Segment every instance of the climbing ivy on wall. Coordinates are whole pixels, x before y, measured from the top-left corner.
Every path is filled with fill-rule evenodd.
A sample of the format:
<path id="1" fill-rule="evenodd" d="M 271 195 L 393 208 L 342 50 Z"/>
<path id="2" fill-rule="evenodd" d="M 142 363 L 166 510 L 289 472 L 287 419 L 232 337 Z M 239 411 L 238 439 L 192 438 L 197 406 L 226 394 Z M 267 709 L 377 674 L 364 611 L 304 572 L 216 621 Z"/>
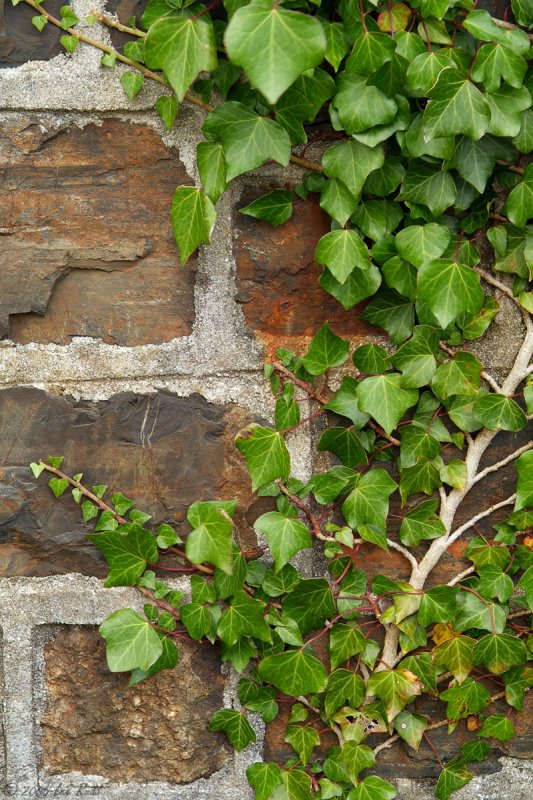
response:
<path id="1" fill-rule="evenodd" d="M 69 490 L 94 532 L 89 537 L 110 565 L 106 586 L 135 585 L 147 598 L 143 615 L 129 608 L 114 612 L 101 626 L 111 671 L 130 672 L 132 685 L 178 663 L 180 639 L 221 643 L 222 658 L 241 674 L 238 708 L 220 709 L 210 721 L 239 751 L 255 740 L 249 711 L 271 723 L 283 702 L 290 706 L 285 739 L 295 753 L 287 763 L 254 763 L 247 772 L 257 800 L 389 800 L 397 791 L 379 776 L 379 753 L 400 737 L 409 748 L 431 747 L 442 768 L 435 795 L 442 800 L 471 780 L 468 764 L 485 759 L 493 742 L 513 738 L 513 723 L 492 705 L 498 700 L 519 711 L 530 683 L 528 622 L 532 613 L 533 441 L 489 466 L 479 465 L 499 431 L 522 431 L 533 411 L 532 252 L 529 223 L 533 205 L 531 72 L 528 68 L 533 8 L 530 0 L 514 0 L 500 20 L 471 0 L 280 0 L 226 0 L 205 6 L 190 0 L 150 0 L 141 19 L 124 25 L 95 11 L 89 19 L 132 35 L 122 53 L 90 36 L 69 5 L 55 18 L 38 1 L 22 0 L 35 8 L 34 26 L 57 25 L 67 53 L 83 42 L 103 50 L 102 65 L 128 64 L 120 79 L 128 99 L 136 98 L 147 79 L 167 87 L 154 106 L 170 131 L 182 103 L 194 103 L 207 113 L 196 158 L 201 187 L 177 187 L 170 214 L 182 265 L 201 243 L 209 244 L 218 200 L 232 180 L 270 161 L 301 166 L 301 179 L 257 198 L 240 212 L 277 226 L 290 219 L 296 199 L 314 195 L 331 219 L 331 230 L 316 242 L 315 260 L 324 267 L 320 282 L 347 310 L 366 300 L 363 318 L 387 334 L 387 341 L 354 349 L 324 323 L 304 354 L 279 349 L 277 362 L 264 368 L 275 396 L 274 427 L 252 424 L 235 439 L 258 495 L 272 497 L 272 509 L 254 522 L 261 546 L 242 552 L 233 536 L 235 500 L 196 502 L 189 509 L 186 535 L 165 523 L 152 531 L 149 518 L 118 491 L 106 500 L 107 486 L 84 486 L 81 475 L 67 475 L 58 456 L 30 465 L 35 476 L 52 473 L 49 484 L 56 498 Z M 468 349 L 468 343 L 481 337 L 498 314 L 504 297 L 523 339 L 505 380 L 498 382 Z M 293 477 L 286 439 L 295 428 L 328 418 L 315 447 L 332 455 L 334 465 L 303 482 Z M 516 491 L 496 504 L 489 499 L 468 522 L 455 521 L 469 490 L 512 461 L 516 469 Z M 362 543 L 400 554 L 410 567 L 409 581 L 378 575 L 370 582 L 357 557 Z M 435 585 L 433 571 L 453 543 L 466 536 L 468 566 L 445 585 Z M 433 728 L 466 725 L 472 736 L 446 765 L 430 739 Z M 302 550 L 319 545 L 328 564 L 323 577 L 305 576 L 291 560 Z M 159 579 L 162 570 L 191 577 L 187 596 Z M 484 536 L 476 524 L 502 508 L 511 513 Z M 424 696 L 437 699 L 441 714 L 431 718 L 418 703 Z"/>

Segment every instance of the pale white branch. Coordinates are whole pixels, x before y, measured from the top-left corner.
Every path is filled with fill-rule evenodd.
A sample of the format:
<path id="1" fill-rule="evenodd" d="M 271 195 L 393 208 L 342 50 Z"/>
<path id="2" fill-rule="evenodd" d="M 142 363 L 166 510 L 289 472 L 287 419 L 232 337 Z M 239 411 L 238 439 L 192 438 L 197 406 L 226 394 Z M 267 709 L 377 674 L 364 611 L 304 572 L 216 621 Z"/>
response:
<path id="1" fill-rule="evenodd" d="M 528 443 L 511 454 L 493 465 L 487 467 L 477 474 L 471 481 L 471 485 L 473 485 L 482 479 L 487 475 L 498 470 L 510 462 L 516 459 L 523 453 L 533 448 L 533 440 L 528 442 Z"/>
<path id="2" fill-rule="evenodd" d="M 447 540 L 447 547 L 462 535 L 461 534 L 475 525 L 480 520 L 490 515 L 498 509 L 514 503 L 517 494 L 513 494 L 513 495 L 483 511 L 473 517 L 467 522 L 465 523 L 450 534 Z"/>
<path id="3" fill-rule="evenodd" d="M 448 582 L 447 586 L 454 586 L 462 581 L 466 577 L 472 574 L 476 570 L 475 566 L 471 566 L 462 572 L 454 577 L 453 579 Z"/>

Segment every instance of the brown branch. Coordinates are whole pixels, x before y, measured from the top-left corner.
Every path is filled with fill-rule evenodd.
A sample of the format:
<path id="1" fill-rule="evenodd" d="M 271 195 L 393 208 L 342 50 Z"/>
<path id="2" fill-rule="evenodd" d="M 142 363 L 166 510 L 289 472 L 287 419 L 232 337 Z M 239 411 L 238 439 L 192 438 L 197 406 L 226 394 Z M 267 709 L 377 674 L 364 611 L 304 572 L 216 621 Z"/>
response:
<path id="1" fill-rule="evenodd" d="M 90 14 L 101 23 L 108 27 L 110 27 L 132 36 L 136 36 L 140 38 L 146 38 L 147 33 L 137 28 L 127 26 L 122 24 L 118 21 L 106 16 L 95 10 L 91 10 Z"/>

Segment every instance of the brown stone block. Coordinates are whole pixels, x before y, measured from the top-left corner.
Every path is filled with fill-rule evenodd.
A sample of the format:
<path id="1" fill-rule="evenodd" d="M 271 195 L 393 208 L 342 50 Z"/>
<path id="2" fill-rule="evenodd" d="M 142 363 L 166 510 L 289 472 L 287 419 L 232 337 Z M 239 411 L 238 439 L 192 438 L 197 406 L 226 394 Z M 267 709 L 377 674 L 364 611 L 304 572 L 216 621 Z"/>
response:
<path id="1" fill-rule="evenodd" d="M 16 342 L 68 343 L 75 336 L 98 337 L 109 343 L 130 346 L 162 341 L 189 334 L 193 320 L 194 259 L 181 269 L 168 215 L 175 186 L 191 182 L 175 152 L 165 146 L 157 133 L 147 127 L 109 119 L 100 126 L 91 124 L 82 129 L 65 125 L 56 128 L 48 121 L 27 115 L 15 117 L 3 126 L 0 136 L 0 212 L 2 219 L 0 246 L 0 336 L 9 336 Z"/>
<path id="2" fill-rule="evenodd" d="M 91 527 L 82 523 L 80 511 L 67 494 L 57 502 L 48 488 L 45 474 L 36 482 L 28 469 L 28 463 L 51 455 L 64 455 L 64 469 L 71 474 L 83 472 L 86 485 L 106 483 L 109 489 L 106 499 L 115 491 L 121 491 L 142 510 L 153 515 L 153 523 L 167 522 L 187 531 L 184 522 L 188 506 L 196 500 L 240 498 L 235 518 L 237 537 L 244 547 L 254 546 L 255 538 L 251 525 L 258 515 L 244 460 L 234 448 L 233 439 L 238 430 L 251 421 L 248 414 L 235 406 L 214 406 L 198 395 L 183 399 L 163 392 L 150 396 L 122 394 L 101 402 L 80 401 L 49 395 L 36 389 L 13 389 L 0 391 L 0 575 L 51 575 L 74 571 L 86 574 L 105 575 L 105 567 L 96 550 L 85 538 Z"/>
<path id="3" fill-rule="evenodd" d="M 0 68 L 15 66 L 30 61 L 37 60 L 41 61 L 50 59 L 64 51 L 59 42 L 61 32 L 55 27 L 49 24 L 40 32 L 33 26 L 31 20 L 36 13 L 34 8 L 21 3 L 18 8 L 13 7 L 9 0 L 0 0 Z M 53 15 L 59 18 L 59 8 L 65 4 L 62 0 L 47 0 L 47 10 Z"/>
<path id="4" fill-rule="evenodd" d="M 310 339 L 327 319 L 337 335 L 363 338 L 376 331 L 360 319 L 362 304 L 346 312 L 336 299 L 321 289 L 319 279 L 323 268 L 314 261 L 314 252 L 319 239 L 329 231 L 329 216 L 321 210 L 317 201 L 311 198 L 295 201 L 292 219 L 277 228 L 239 213 L 238 209 L 275 187 L 271 186 L 252 191 L 248 188 L 243 194 L 234 212 L 234 249 L 237 266 L 236 284 L 237 288 L 236 301 L 242 304 L 247 325 L 267 347 L 267 358 L 271 358 L 278 347 L 294 348 L 298 352 L 307 347 Z"/>
<path id="5" fill-rule="evenodd" d="M 231 751 L 223 734 L 214 734 L 207 730 L 212 715 L 223 706 L 224 684 L 216 647 L 191 643 L 180 643 L 180 661 L 174 670 L 166 670 L 132 688 L 128 687 L 128 675 L 110 673 L 106 663 L 104 643 L 96 629 L 80 627 L 64 627 L 45 645 L 44 708 L 40 721 L 41 765 L 48 775 L 75 772 L 103 776 L 114 782 L 139 782 L 166 781 L 172 783 L 188 783 L 213 774 L 224 765 Z"/>

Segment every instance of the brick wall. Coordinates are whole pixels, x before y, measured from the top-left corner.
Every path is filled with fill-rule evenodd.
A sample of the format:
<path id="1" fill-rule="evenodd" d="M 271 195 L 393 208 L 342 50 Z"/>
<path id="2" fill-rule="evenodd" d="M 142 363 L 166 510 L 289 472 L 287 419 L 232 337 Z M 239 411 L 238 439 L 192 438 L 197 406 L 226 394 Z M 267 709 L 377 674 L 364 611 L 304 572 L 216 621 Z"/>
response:
<path id="1" fill-rule="evenodd" d="M 235 677 L 220 665 L 216 649 L 195 645 L 183 648 L 179 667 L 131 690 L 125 676 L 109 674 L 96 627 L 115 608 L 141 605 L 135 591 L 102 589 L 103 564 L 94 548 L 86 544 L 76 508 L 54 502 L 47 488 L 31 479 L 26 464 L 49 454 L 64 454 L 69 469 L 123 491 L 159 522 L 181 523 L 188 504 L 197 499 L 239 496 L 237 524 L 242 543 L 254 542 L 253 522 L 265 504 L 252 496 L 244 466 L 232 443 L 236 432 L 251 420 L 271 418 L 272 400 L 261 376 L 262 362 L 280 344 L 300 349 L 327 317 L 335 331 L 361 342 L 377 335 L 359 319 L 358 308 L 348 313 L 318 288 L 319 267 L 313 261 L 314 244 L 327 222 L 313 201 L 297 204 L 293 220 L 275 231 L 236 212 L 250 199 L 298 174 L 267 167 L 233 186 L 220 202 L 213 244 L 180 269 L 167 213 L 175 185 L 195 182 L 194 154 L 203 118 L 198 110 L 183 107 L 172 134 L 168 134 L 152 110 L 158 90 L 147 85 L 133 104 L 126 100 L 119 83 L 120 70 L 102 70 L 99 53 L 81 45 L 71 57 L 59 53 L 56 31 L 46 28 L 42 36 L 31 25 L 32 9 L 0 4 L 0 459 L 0 696 L 0 797 L 88 797 L 100 800 L 154 798 L 244 800 L 249 797 L 244 771 L 249 762 L 285 753 L 278 725 L 265 734 L 256 719 L 260 745 L 235 756 L 222 735 L 206 732 L 208 720 L 217 707 L 235 704 Z M 484 767 L 491 778 L 480 776 L 464 791 L 462 797 L 527 797 L 527 734 L 521 734 Z M 400 799 L 432 796 L 426 777 L 437 774 L 430 757 L 397 747 L 383 757 L 387 775 L 397 779 L 401 762 Z M 479 349 L 495 373 L 506 368 L 514 351 L 515 334 L 505 313 Z M 312 468 L 307 434 L 296 432 L 290 442 L 297 473 L 304 478 Z M 362 555 L 372 570 L 402 571 L 401 563 L 370 550 Z M 124 22 L 143 6 L 133 0 L 110 0 L 105 9 L 118 12 Z M 487 489 L 497 498 L 507 496 L 512 469 Z M 104 2 L 72 0 L 80 19 Z M 459 546 L 442 569 L 456 570 Z M 95 26 L 91 33 L 109 42 L 109 32 Z M 445 755 L 456 745 L 438 742 Z M 62 2 L 50 0 L 46 8 L 56 11 Z"/>

